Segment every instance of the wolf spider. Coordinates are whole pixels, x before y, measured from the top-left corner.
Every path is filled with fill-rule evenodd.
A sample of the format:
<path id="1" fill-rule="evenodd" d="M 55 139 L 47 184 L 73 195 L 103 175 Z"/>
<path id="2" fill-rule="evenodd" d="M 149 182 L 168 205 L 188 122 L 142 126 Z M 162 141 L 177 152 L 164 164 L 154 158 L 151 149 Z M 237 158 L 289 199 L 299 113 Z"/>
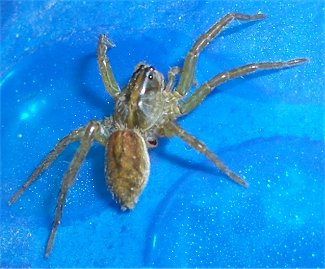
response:
<path id="1" fill-rule="evenodd" d="M 100 71 L 106 91 L 116 101 L 114 115 L 99 121 L 91 121 L 86 125 L 73 131 L 57 143 L 55 147 L 10 200 L 9 205 L 13 204 L 22 194 L 52 163 L 70 143 L 80 141 L 80 145 L 71 162 L 63 179 L 59 195 L 53 224 L 45 252 L 46 258 L 50 254 L 58 227 L 61 219 L 62 211 L 69 189 L 75 181 L 79 169 L 94 141 L 98 142 L 106 148 L 105 159 L 105 175 L 107 183 L 113 195 L 123 209 L 133 209 L 148 180 L 150 165 L 148 153 L 148 148 L 156 147 L 158 143 L 158 137 L 168 137 L 177 136 L 206 157 L 229 178 L 242 186 L 246 187 L 247 183 L 232 171 L 213 153 L 200 141 L 185 131 L 176 123 L 176 119 L 187 114 L 199 105 L 211 91 L 224 82 L 259 70 L 287 68 L 303 63 L 308 60 L 304 58 L 295 59 L 283 62 L 266 62 L 249 64 L 227 71 L 220 73 L 201 85 L 188 99 L 182 100 L 193 84 L 195 67 L 200 53 L 224 28 L 234 20 L 245 21 L 253 21 L 265 18 L 263 14 L 248 15 L 232 13 L 225 16 L 214 24 L 209 30 L 198 39 L 188 53 L 182 68 L 178 67 L 171 68 L 168 74 L 168 81 L 165 86 L 163 75 L 152 66 L 142 63 L 138 64 L 130 80 L 122 92 L 115 79 L 105 51 L 113 46 L 105 35 L 100 35 L 98 45 L 98 62 Z M 177 74 L 180 76 L 177 86 L 174 86 Z"/>

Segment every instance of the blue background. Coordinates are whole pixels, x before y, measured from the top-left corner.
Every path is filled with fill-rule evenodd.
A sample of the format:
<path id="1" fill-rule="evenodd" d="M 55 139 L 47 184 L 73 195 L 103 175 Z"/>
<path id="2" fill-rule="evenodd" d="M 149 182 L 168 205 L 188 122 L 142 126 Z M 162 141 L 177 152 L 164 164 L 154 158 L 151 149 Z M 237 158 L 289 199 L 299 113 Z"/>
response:
<path id="1" fill-rule="evenodd" d="M 73 1 L 69 2 L 51 1 L 1 1 L 1 66 L 0 70 L 1 96 L 1 267 L 279 267 L 324 267 L 324 54 L 324 1 L 291 1 L 110 1 Z M 267 19 L 252 23 L 234 22 L 202 53 L 197 67 L 196 80 L 200 84 L 219 72 L 252 62 L 286 60 L 298 57 L 309 57 L 310 63 L 292 69 L 262 72 L 224 84 L 214 92 L 192 113 L 178 121 L 185 129 L 206 143 L 227 165 L 250 183 L 250 187 L 245 189 L 229 181 L 203 156 L 188 147 L 178 138 L 160 140 L 160 147 L 150 151 L 151 173 L 149 183 L 134 211 L 123 214 L 112 199 L 104 180 L 104 149 L 97 144 L 93 147 L 81 169 L 76 182 L 70 191 L 52 253 L 49 259 L 43 259 L 45 246 L 51 226 L 62 177 L 78 145 L 72 144 L 12 208 L 7 205 L 8 200 L 61 137 L 92 119 L 100 119 L 112 113 L 114 104 L 104 90 L 96 63 L 97 36 L 105 32 L 117 46 L 108 53 L 117 80 L 121 86 L 126 84 L 136 64 L 141 61 L 149 62 L 166 75 L 171 66 L 180 65 L 195 40 L 217 20 L 229 12 L 253 14 L 260 12 L 267 14 Z"/>

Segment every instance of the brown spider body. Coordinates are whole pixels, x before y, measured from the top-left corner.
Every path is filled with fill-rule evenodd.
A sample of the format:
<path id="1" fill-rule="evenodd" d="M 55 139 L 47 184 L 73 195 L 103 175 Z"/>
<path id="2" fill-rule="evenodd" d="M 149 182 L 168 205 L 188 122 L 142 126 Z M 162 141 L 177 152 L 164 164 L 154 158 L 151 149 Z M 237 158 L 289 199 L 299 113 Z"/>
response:
<path id="1" fill-rule="evenodd" d="M 185 59 L 183 67 L 172 67 L 168 74 L 168 81 L 165 86 L 163 75 L 150 65 L 139 64 L 126 87 L 122 92 L 114 77 L 106 52 L 112 45 L 104 34 L 100 36 L 97 50 L 99 67 L 103 82 L 106 90 L 116 103 L 114 115 L 99 121 L 91 121 L 86 125 L 75 130 L 59 141 L 59 142 L 10 200 L 9 205 L 13 204 L 21 195 L 51 164 L 71 142 L 80 141 L 80 145 L 69 166 L 64 176 L 58 199 L 54 221 L 45 252 L 46 258 L 50 254 L 61 218 L 63 208 L 69 188 L 73 185 L 80 167 L 94 141 L 96 141 L 106 148 L 106 181 L 113 195 L 123 209 L 133 209 L 148 181 L 150 166 L 148 149 L 158 146 L 158 137 L 168 137 L 177 136 L 189 145 L 204 155 L 231 180 L 245 187 L 248 183 L 233 172 L 212 152 L 204 144 L 184 130 L 176 123 L 176 119 L 189 113 L 199 105 L 211 91 L 221 84 L 229 80 L 249 74 L 259 70 L 287 68 L 306 62 L 305 57 L 282 62 L 267 62 L 248 64 L 216 75 L 202 85 L 187 98 L 183 99 L 193 85 L 195 68 L 200 52 L 230 23 L 236 19 L 240 21 L 252 21 L 265 18 L 264 14 L 249 15 L 230 13 L 217 22 L 195 42 Z M 179 75 L 178 85 L 174 87 L 176 75 Z"/>
<path id="2" fill-rule="evenodd" d="M 133 209 L 148 180 L 150 167 L 150 164 L 148 152 L 145 141 L 142 136 L 137 130 L 126 129 L 122 129 L 113 132 L 108 140 L 106 156 L 106 181 L 113 195 L 123 209 Z"/>
<path id="3" fill-rule="evenodd" d="M 155 136 L 149 136 L 150 131 L 146 136 L 146 131 L 151 130 L 155 130 L 154 125 L 162 126 L 160 120 L 162 120 L 166 103 L 163 95 L 164 83 L 163 76 L 151 66 L 143 64 L 139 64 L 125 89 L 121 92 L 117 98 L 115 109 L 114 119 L 116 130 L 109 136 L 106 153 L 106 180 L 114 197 L 121 206 L 122 210 L 134 208 L 148 180 L 150 168 L 150 162 L 148 154 L 148 147 L 153 147 L 157 146 L 157 140 Z"/>

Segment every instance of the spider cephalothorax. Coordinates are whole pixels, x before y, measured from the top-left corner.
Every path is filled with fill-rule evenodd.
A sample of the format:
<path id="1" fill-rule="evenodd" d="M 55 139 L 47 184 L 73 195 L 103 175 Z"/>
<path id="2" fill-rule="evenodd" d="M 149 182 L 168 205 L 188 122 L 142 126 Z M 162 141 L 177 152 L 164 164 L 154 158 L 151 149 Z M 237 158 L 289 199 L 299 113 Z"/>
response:
<path id="1" fill-rule="evenodd" d="M 156 70 L 151 66 L 143 64 L 139 64 L 137 67 L 125 89 L 117 96 L 114 117 L 113 115 L 115 121 L 121 124 L 125 124 L 129 128 L 139 128 L 143 133 L 159 123 L 163 115 L 165 106 L 167 105 L 163 95 L 164 85 L 164 80 L 163 75 Z"/>
<path id="2" fill-rule="evenodd" d="M 283 62 L 267 62 L 250 64 L 220 73 L 201 85 L 194 93 L 185 100 L 183 99 L 193 84 L 195 67 L 200 52 L 231 22 L 235 19 L 243 21 L 252 21 L 265 18 L 264 14 L 248 15 L 233 13 L 226 15 L 197 40 L 187 55 L 183 67 L 174 67 L 169 71 L 167 84 L 165 85 L 163 75 L 153 67 L 142 63 L 137 66 L 129 82 L 122 92 L 115 79 L 106 54 L 107 49 L 112 46 L 105 35 L 99 36 L 98 51 L 98 62 L 105 89 L 116 102 L 114 115 L 101 121 L 91 121 L 86 125 L 73 131 L 61 140 L 32 174 L 29 178 L 10 200 L 8 204 L 13 204 L 20 196 L 58 156 L 70 143 L 80 141 L 80 145 L 63 179 L 58 201 L 53 225 L 46 249 L 45 256 L 50 254 L 61 217 L 68 190 L 74 182 L 78 171 L 92 144 L 95 140 L 106 148 L 105 170 L 106 180 L 113 195 L 123 209 L 130 209 L 134 208 L 148 180 L 150 167 L 148 148 L 156 147 L 158 143 L 158 137 L 166 137 L 177 136 L 204 155 L 230 179 L 243 186 L 248 186 L 245 181 L 225 166 L 219 158 L 207 148 L 204 144 L 181 128 L 176 122 L 177 118 L 187 114 L 199 105 L 207 95 L 219 85 L 229 80 L 263 69 L 277 69 L 290 67 L 306 62 L 305 58 L 296 59 Z M 176 75 L 179 75 L 178 84 L 174 87 Z"/>

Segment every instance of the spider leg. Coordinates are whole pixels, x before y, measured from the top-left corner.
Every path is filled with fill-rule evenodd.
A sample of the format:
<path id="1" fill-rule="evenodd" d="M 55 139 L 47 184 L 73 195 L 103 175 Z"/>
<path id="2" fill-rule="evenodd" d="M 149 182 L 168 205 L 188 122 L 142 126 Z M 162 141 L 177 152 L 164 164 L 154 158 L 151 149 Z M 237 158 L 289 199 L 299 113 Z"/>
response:
<path id="1" fill-rule="evenodd" d="M 48 241 L 45 253 L 45 257 L 48 257 L 51 251 L 56 233 L 61 220 L 62 212 L 63 207 L 67 196 L 68 191 L 75 181 L 76 176 L 78 171 L 90 148 L 100 128 L 99 122 L 91 121 L 86 127 L 84 135 L 81 139 L 80 145 L 70 164 L 66 173 L 63 179 L 56 209 L 55 217 L 50 235 Z"/>
<path id="2" fill-rule="evenodd" d="M 218 168 L 233 181 L 244 187 L 248 187 L 248 183 L 233 172 L 212 152 L 208 149 L 206 145 L 205 145 L 197 139 L 188 133 L 183 129 L 175 123 L 170 122 L 166 127 L 168 130 L 173 132 L 173 133 L 184 141 L 189 145 L 204 155 Z"/>
<path id="3" fill-rule="evenodd" d="M 202 85 L 184 102 L 180 105 L 180 109 L 182 116 L 190 112 L 201 103 L 204 98 L 213 90 L 218 86 L 223 83 L 229 80 L 236 78 L 261 70 L 276 69 L 287 68 L 304 63 L 309 60 L 303 58 L 299 58 L 301 59 L 296 59 L 283 62 L 273 62 L 255 63 L 246 65 L 233 69 L 229 71 L 223 72 L 217 75 Z"/>
<path id="4" fill-rule="evenodd" d="M 106 55 L 107 49 L 113 47 L 113 43 L 110 42 L 106 36 L 107 35 L 100 35 L 99 38 L 97 52 L 97 59 L 100 71 L 106 91 L 107 91 L 115 100 L 120 93 L 120 89 L 119 86 L 116 81 L 113 73 L 108 59 Z"/>
<path id="5" fill-rule="evenodd" d="M 19 198 L 28 187 L 39 177 L 41 173 L 47 169 L 52 163 L 62 152 L 69 144 L 74 142 L 78 140 L 84 135 L 85 127 L 82 127 L 76 130 L 75 130 L 62 139 L 57 143 L 55 147 L 47 156 L 43 161 L 32 174 L 28 179 L 22 186 L 12 197 L 7 204 L 11 205 L 19 199 Z"/>
<path id="6" fill-rule="evenodd" d="M 210 29 L 197 40 L 187 55 L 185 61 L 182 71 L 181 77 L 178 85 L 175 91 L 179 93 L 182 97 L 186 94 L 192 85 L 195 67 L 199 54 L 219 33 L 229 24 L 236 19 L 242 21 L 252 21 L 262 19 L 266 16 L 262 14 L 248 15 L 236 13 L 231 13 L 226 15 L 220 20 L 213 25 Z"/>
<path id="7" fill-rule="evenodd" d="M 181 71 L 182 70 L 178 67 L 173 67 L 169 70 L 168 75 L 168 82 L 165 87 L 164 91 L 167 92 L 171 92 L 171 91 L 173 88 L 175 81 L 176 75 L 178 75 Z"/>

